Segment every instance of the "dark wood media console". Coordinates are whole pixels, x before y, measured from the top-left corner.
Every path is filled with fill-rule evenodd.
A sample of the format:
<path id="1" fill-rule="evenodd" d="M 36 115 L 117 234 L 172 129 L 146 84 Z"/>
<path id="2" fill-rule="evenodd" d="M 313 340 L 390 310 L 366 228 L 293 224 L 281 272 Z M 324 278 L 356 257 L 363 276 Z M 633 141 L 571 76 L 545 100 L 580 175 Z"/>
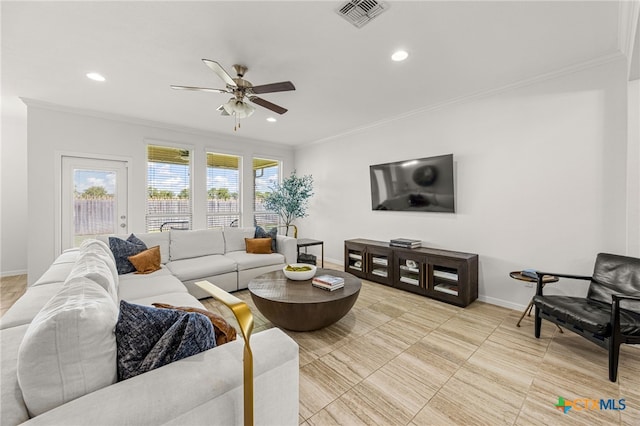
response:
<path id="1" fill-rule="evenodd" d="M 462 307 L 466 306 L 478 298 L 478 255 L 474 254 L 422 247 L 413 249 L 391 246 L 386 242 L 363 239 L 345 240 L 344 263 L 344 271 L 364 279 L 398 288 Z"/>

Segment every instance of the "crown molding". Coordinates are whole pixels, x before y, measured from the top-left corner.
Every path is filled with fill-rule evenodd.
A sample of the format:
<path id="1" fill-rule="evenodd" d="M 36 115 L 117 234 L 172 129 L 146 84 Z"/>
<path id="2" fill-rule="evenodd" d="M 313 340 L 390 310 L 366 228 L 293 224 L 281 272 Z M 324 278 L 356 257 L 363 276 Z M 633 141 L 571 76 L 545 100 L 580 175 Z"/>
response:
<path id="1" fill-rule="evenodd" d="M 454 98 L 423 107 L 401 114 L 371 123 L 334 135 L 307 143 L 300 144 L 297 148 L 328 142 L 339 138 L 357 133 L 386 124 L 405 119 L 418 114 L 440 110 L 455 105 L 461 104 L 496 95 L 505 92 L 571 74 L 619 60 L 624 58 L 621 52 L 617 51 L 600 57 L 568 66 L 551 72 L 540 74 L 536 76 L 498 87 Z"/>
<path id="2" fill-rule="evenodd" d="M 628 64 L 627 75 L 628 77 L 631 69 L 631 64 L 633 53 L 634 45 L 640 12 L 640 0 L 620 0 L 618 4 L 618 50 L 627 58 Z"/>
<path id="3" fill-rule="evenodd" d="M 84 109 L 62 105 L 30 98 L 20 97 L 20 100 L 30 108 L 32 107 L 54 111 L 119 122 L 148 127 L 198 136 L 208 138 L 212 138 L 228 140 L 231 138 L 241 143 L 249 143 L 259 145 L 265 147 L 272 147 L 280 149 L 285 148 L 292 148 L 290 145 L 248 138 L 235 135 L 229 135 L 177 125 L 110 113 L 100 111 Z"/>

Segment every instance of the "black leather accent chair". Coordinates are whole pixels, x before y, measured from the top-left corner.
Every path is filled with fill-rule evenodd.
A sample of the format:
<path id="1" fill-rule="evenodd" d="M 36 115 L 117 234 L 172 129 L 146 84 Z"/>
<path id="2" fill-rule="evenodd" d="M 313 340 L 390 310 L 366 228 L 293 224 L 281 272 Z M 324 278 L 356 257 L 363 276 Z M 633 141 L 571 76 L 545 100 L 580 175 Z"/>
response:
<path id="1" fill-rule="evenodd" d="M 542 319 L 548 320 L 580 335 L 608 350 L 609 358 L 609 379 L 614 383 L 617 379 L 619 349 L 621 344 L 640 344 L 640 259 L 612 254 L 600 253 L 596 259 L 593 276 L 581 276 L 537 271 L 537 290 L 533 300 L 535 307 L 535 338 L 540 337 Z M 560 278 L 566 278 L 590 280 L 587 297 L 575 297 L 556 295 L 543 295 L 543 286 L 542 279 L 544 275 L 553 275 Z"/>

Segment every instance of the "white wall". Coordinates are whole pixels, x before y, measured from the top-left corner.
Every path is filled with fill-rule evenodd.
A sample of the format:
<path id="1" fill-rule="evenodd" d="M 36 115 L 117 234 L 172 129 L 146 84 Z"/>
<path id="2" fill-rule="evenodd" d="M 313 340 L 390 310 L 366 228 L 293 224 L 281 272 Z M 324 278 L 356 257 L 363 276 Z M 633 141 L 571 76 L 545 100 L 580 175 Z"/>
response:
<path id="1" fill-rule="evenodd" d="M 0 186 L 0 275 L 5 276 L 22 274 L 26 273 L 27 267 L 27 143 L 26 107 L 18 98 L 12 101 L 7 98 L 3 98 L 0 160 Z"/>
<path id="2" fill-rule="evenodd" d="M 145 232 L 146 170 L 146 143 L 174 143 L 191 147 L 194 151 L 194 182 L 204 182 L 206 164 L 203 153 L 207 150 L 244 156 L 245 169 L 243 187 L 245 198 L 243 215 L 244 223 L 252 224 L 251 195 L 253 188 L 251 161 L 254 156 L 283 160 L 283 174 L 288 175 L 292 169 L 293 152 L 291 147 L 248 140 L 238 135 L 229 136 L 191 132 L 183 129 L 171 129 L 155 123 L 145 123 L 120 118 L 87 113 L 52 106 L 28 100 L 28 197 L 29 201 L 28 224 L 28 281 L 33 283 L 44 271 L 55 257 L 57 248 L 55 242 L 56 218 L 56 161 L 60 153 L 72 153 L 124 157 L 130 160 L 131 191 L 129 195 L 129 232 Z M 194 208 L 194 228 L 205 227 L 205 210 Z"/>
<path id="3" fill-rule="evenodd" d="M 481 300 L 512 307 L 525 307 L 534 291 L 508 277 L 508 272 L 527 267 L 568 273 L 591 274 L 596 253 L 603 251 L 625 253 L 627 116 L 626 61 L 617 60 L 597 67 L 528 84 L 503 92 L 423 112 L 296 150 L 296 167 L 299 174 L 313 174 L 316 194 L 311 203 L 310 216 L 299 223 L 301 236 L 325 240 L 325 257 L 342 262 L 344 239 L 360 237 L 385 241 L 396 236 L 423 240 L 423 245 L 479 254 L 479 291 Z M 448 153 L 454 153 L 457 214 L 371 211 L 369 165 Z"/>
<path id="4" fill-rule="evenodd" d="M 627 208 L 627 222 L 628 226 L 627 251 L 627 255 L 635 257 L 640 257 L 640 80 L 630 81 L 628 87 L 628 161 L 627 165 L 628 175 L 628 182 L 627 195 L 628 199 Z"/>

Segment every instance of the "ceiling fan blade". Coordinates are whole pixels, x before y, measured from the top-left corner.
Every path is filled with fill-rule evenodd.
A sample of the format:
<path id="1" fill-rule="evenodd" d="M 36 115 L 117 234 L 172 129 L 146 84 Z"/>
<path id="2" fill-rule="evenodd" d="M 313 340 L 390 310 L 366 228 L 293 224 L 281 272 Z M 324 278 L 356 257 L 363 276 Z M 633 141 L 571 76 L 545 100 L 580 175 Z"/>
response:
<path id="1" fill-rule="evenodd" d="M 184 90 L 201 91 L 219 93 L 231 93 L 228 91 L 223 89 L 205 88 L 200 87 L 184 86 L 171 85 L 170 87 L 173 89 L 180 90 Z"/>
<path id="2" fill-rule="evenodd" d="M 214 61 L 206 59 L 202 59 L 202 61 L 218 75 L 226 84 L 231 86 L 236 87 L 236 84 L 233 79 L 223 68 L 220 64 Z"/>
<path id="3" fill-rule="evenodd" d="M 275 112 L 279 114 L 283 114 L 287 112 L 288 110 L 282 107 L 265 100 L 256 96 L 252 96 L 248 98 L 252 102 L 263 107 Z"/>
<path id="4" fill-rule="evenodd" d="M 254 86 L 250 89 L 256 94 L 259 94 L 276 92 L 287 91 L 295 90 L 295 87 L 292 82 L 288 81 L 273 83 L 269 84 Z"/>

